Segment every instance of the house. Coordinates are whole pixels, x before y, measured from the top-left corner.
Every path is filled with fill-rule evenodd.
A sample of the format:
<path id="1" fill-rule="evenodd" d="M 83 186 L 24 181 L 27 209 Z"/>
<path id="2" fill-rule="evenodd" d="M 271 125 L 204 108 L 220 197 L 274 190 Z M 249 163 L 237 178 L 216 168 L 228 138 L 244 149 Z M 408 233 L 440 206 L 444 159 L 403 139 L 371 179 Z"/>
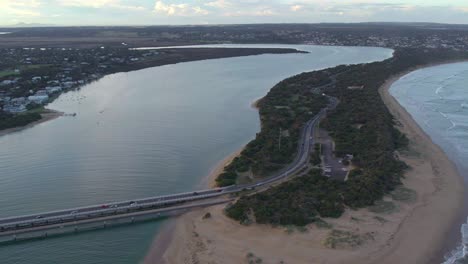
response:
<path id="1" fill-rule="evenodd" d="M 73 87 L 74 84 L 75 86 L 75 82 L 71 81 L 66 82 L 62 83 L 62 86 L 65 88 L 69 88 Z"/>
<path id="2" fill-rule="evenodd" d="M 18 113 L 25 112 L 27 110 L 25 105 L 18 105 L 8 104 L 3 107 L 3 111 L 13 113 Z"/>
<path id="3" fill-rule="evenodd" d="M 35 94 L 35 95 L 40 96 L 48 95 L 47 91 L 43 89 L 42 90 L 38 90 Z"/>
<path id="4" fill-rule="evenodd" d="M 51 94 L 56 93 L 62 91 L 62 87 L 58 86 L 48 86 L 50 87 L 45 87 L 45 89 L 47 92 L 47 94 Z"/>
<path id="5" fill-rule="evenodd" d="M 348 89 L 351 90 L 362 90 L 364 87 L 364 85 L 360 85 L 362 86 L 348 86 Z"/>
<path id="6" fill-rule="evenodd" d="M 50 80 L 52 81 L 48 81 L 47 84 L 52 85 L 58 85 L 61 83 L 57 80 Z"/>
<path id="7" fill-rule="evenodd" d="M 3 95 L 0 95 L 0 102 L 4 103 L 8 103 L 9 102 L 11 98 L 7 96 Z"/>
<path id="8" fill-rule="evenodd" d="M 0 83 L 1 86 L 11 85 L 16 83 L 16 80 L 5 80 L 1 82 Z"/>
<path id="9" fill-rule="evenodd" d="M 26 105 L 29 103 L 27 99 L 23 97 L 14 98 L 10 100 L 9 96 L 8 98 L 5 97 L 3 100 L 4 103 L 6 103 L 3 108 L 3 111 L 13 113 L 20 113 L 26 111 Z M 7 99 L 8 99 L 9 100 L 4 100 Z"/>
<path id="10" fill-rule="evenodd" d="M 11 103 L 17 105 L 23 104 L 27 104 L 28 100 L 24 97 L 17 97 L 19 98 L 15 98 L 11 99 Z"/>
<path id="11" fill-rule="evenodd" d="M 28 100 L 37 104 L 43 104 L 49 100 L 49 99 L 48 95 L 32 95 L 34 96 L 30 96 L 29 95 Z"/>

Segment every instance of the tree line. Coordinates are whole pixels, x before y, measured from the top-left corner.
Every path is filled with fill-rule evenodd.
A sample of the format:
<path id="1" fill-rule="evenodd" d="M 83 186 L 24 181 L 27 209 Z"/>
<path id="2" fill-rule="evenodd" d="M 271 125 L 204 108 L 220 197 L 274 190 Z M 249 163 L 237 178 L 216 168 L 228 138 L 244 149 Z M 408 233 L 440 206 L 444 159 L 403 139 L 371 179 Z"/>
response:
<path id="1" fill-rule="evenodd" d="M 308 78 L 334 72 L 343 72 L 336 77 L 336 84 L 326 90 L 326 93 L 339 99 L 339 103 L 336 109 L 328 114 L 327 118 L 320 125 L 327 130 L 336 143 L 335 155 L 342 156 L 349 154 L 353 155 L 352 163 L 356 168 L 350 172 L 346 182 L 340 182 L 321 176 L 319 171 L 313 170 L 306 176 L 299 177 L 260 193 L 242 197 L 235 203 L 226 209 L 227 215 L 242 222 L 254 221 L 265 224 L 284 225 L 305 225 L 321 217 L 339 217 L 346 207 L 359 208 L 372 205 L 400 184 L 407 165 L 396 157 L 395 150 L 407 147 L 408 139 L 395 126 L 395 121 L 380 97 L 379 89 L 389 78 L 420 66 L 456 60 L 468 59 L 468 52 L 440 49 L 431 50 L 406 48 L 395 50 L 393 57 L 384 61 L 365 64 L 341 66 L 316 72 L 305 73 L 286 80 L 287 86 L 279 86 L 283 94 L 294 93 L 302 87 L 320 86 L 321 81 Z M 262 101 L 261 107 L 271 99 L 267 96 Z M 349 89 L 350 86 L 363 86 L 363 89 Z M 268 120 L 270 116 L 262 116 L 262 120 Z M 299 80 L 309 80 L 304 83 Z M 288 87 L 295 87 L 295 90 Z"/>

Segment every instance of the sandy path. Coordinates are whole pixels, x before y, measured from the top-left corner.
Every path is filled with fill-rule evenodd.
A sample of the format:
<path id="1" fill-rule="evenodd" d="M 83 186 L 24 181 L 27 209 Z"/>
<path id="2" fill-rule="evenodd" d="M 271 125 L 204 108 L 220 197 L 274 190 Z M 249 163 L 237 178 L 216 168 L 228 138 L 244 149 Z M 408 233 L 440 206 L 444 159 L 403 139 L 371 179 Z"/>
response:
<path id="1" fill-rule="evenodd" d="M 260 258 L 265 263 L 338 263 L 433 263 L 449 230 L 457 217 L 463 201 L 463 182 L 454 165 L 440 148 L 432 142 L 411 117 L 388 92 L 388 88 L 404 74 L 387 81 L 380 91 L 384 102 L 401 125 L 399 128 L 410 138 L 410 150 L 399 155 L 411 168 L 403 180 L 404 186 L 414 191 L 416 195 L 414 201 L 397 201 L 388 196 L 384 200 L 393 202 L 397 209 L 383 213 L 372 213 L 367 208 L 355 211 L 349 210 L 339 219 L 326 219 L 333 229 L 347 232 L 360 239 L 360 245 L 345 243 L 332 248 L 325 246 L 324 241 L 330 237 L 331 230 L 310 225 L 306 232 L 285 232 L 285 228 L 275 228 L 263 225 L 243 226 L 223 215 L 224 206 L 220 205 L 191 212 L 179 217 L 172 232 L 169 247 L 157 258 L 146 258 L 145 263 L 246 263 L 250 260 Z M 208 211 L 212 216 L 207 219 L 203 217 Z M 151 252 L 158 252 L 154 247 Z"/>

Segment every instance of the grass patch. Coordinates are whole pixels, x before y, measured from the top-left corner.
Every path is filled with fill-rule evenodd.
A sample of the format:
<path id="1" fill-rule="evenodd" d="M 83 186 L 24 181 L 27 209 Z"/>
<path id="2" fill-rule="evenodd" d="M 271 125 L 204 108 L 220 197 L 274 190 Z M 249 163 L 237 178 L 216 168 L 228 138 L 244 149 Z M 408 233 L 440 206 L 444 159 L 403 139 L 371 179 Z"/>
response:
<path id="1" fill-rule="evenodd" d="M 1 70 L 0 73 L 0 78 L 2 78 L 10 76 L 15 76 L 20 74 L 21 72 L 30 70 L 39 69 L 45 67 L 49 67 L 52 65 L 50 64 L 39 64 L 35 65 L 22 65 L 16 68 L 20 70 L 20 72 L 15 72 L 15 69 L 10 69 L 12 68 Z"/>
<path id="2" fill-rule="evenodd" d="M 13 71 L 15 70 L 7 69 L 5 70 L 0 71 L 0 78 L 1 78 L 13 75 L 17 75 L 20 74 Z"/>
<path id="3" fill-rule="evenodd" d="M 407 147 L 403 149 L 399 150 L 400 154 L 407 157 L 418 158 L 422 157 L 421 156 L 421 154 L 410 145 L 410 146 Z"/>
<path id="4" fill-rule="evenodd" d="M 334 226 L 333 225 L 327 222 L 322 219 L 318 218 L 314 223 L 318 228 L 323 229 L 330 229 Z"/>
<path id="5" fill-rule="evenodd" d="M 258 264 L 263 263 L 263 260 L 259 257 L 255 256 L 252 252 L 249 252 L 246 256 L 247 263 L 250 264 Z"/>
<path id="6" fill-rule="evenodd" d="M 417 197 L 417 193 L 415 191 L 405 187 L 399 186 L 401 187 L 396 188 L 391 194 L 392 199 L 396 201 L 411 202 L 412 202 L 416 201 Z"/>
<path id="7" fill-rule="evenodd" d="M 287 234 L 291 234 L 295 232 L 296 231 L 300 232 L 301 233 L 306 233 L 308 231 L 307 227 L 303 226 L 296 226 L 292 225 L 288 225 L 286 226 L 285 227 L 285 231 Z"/>
<path id="8" fill-rule="evenodd" d="M 392 202 L 388 201 L 383 201 L 383 200 L 381 201 L 376 201 L 374 205 L 369 207 L 369 211 L 373 212 L 374 213 L 385 214 L 389 214 L 394 212 L 397 210 L 397 206 Z"/>
<path id="9" fill-rule="evenodd" d="M 340 248 L 355 248 L 362 245 L 368 240 L 373 239 L 373 236 L 369 233 L 362 235 L 351 233 L 353 232 L 338 230 L 331 230 L 324 242 L 324 246 L 335 249 Z"/>
<path id="10" fill-rule="evenodd" d="M 374 216 L 374 220 L 375 219 L 381 223 L 382 224 L 383 224 L 387 222 L 389 221 L 384 218 L 379 216 Z"/>

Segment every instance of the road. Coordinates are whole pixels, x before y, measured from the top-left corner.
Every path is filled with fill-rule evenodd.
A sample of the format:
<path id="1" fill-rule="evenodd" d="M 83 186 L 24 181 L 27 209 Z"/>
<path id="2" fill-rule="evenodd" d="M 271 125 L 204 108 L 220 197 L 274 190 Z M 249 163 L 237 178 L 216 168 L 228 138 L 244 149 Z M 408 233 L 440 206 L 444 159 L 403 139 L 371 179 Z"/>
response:
<path id="1" fill-rule="evenodd" d="M 338 102 L 335 98 L 327 96 L 329 104 L 310 120 L 305 125 L 300 137 L 298 152 L 293 162 L 275 174 L 258 182 L 249 184 L 228 186 L 228 187 L 196 191 L 170 195 L 152 197 L 140 199 L 89 206 L 22 216 L 4 218 L 0 219 L 0 236 L 7 235 L 20 231 L 35 230 L 39 228 L 45 229 L 47 226 L 64 225 L 68 223 L 73 223 L 95 221 L 100 221 L 108 217 L 128 217 L 136 213 L 151 213 L 155 210 L 168 210 L 183 203 L 191 202 L 199 200 L 210 199 L 232 193 L 236 193 L 248 189 L 253 189 L 257 187 L 266 187 L 278 181 L 288 177 L 308 166 L 309 160 L 309 155 L 314 146 L 315 130 L 314 128 L 326 114 L 328 110 L 335 108 Z"/>
<path id="2" fill-rule="evenodd" d="M 135 218 L 139 216 L 150 215 L 148 214 L 158 215 L 162 215 L 170 212 L 179 211 L 184 211 L 196 208 L 216 205 L 219 204 L 223 204 L 231 201 L 234 199 L 221 199 L 217 200 L 196 203 L 190 203 L 190 204 L 174 206 L 169 208 L 156 209 L 144 211 L 136 212 L 129 213 L 124 215 L 112 215 L 95 218 L 85 219 L 80 221 L 79 224 L 88 224 L 96 222 L 102 223 L 102 222 L 121 219 Z M 78 222 L 72 221 L 73 222 L 58 223 L 40 226 L 37 226 L 25 229 L 13 230 L 3 232 L 1 235 L 4 236 L 18 235 L 24 233 L 43 231 L 66 228 L 67 227 L 75 227 Z"/>

